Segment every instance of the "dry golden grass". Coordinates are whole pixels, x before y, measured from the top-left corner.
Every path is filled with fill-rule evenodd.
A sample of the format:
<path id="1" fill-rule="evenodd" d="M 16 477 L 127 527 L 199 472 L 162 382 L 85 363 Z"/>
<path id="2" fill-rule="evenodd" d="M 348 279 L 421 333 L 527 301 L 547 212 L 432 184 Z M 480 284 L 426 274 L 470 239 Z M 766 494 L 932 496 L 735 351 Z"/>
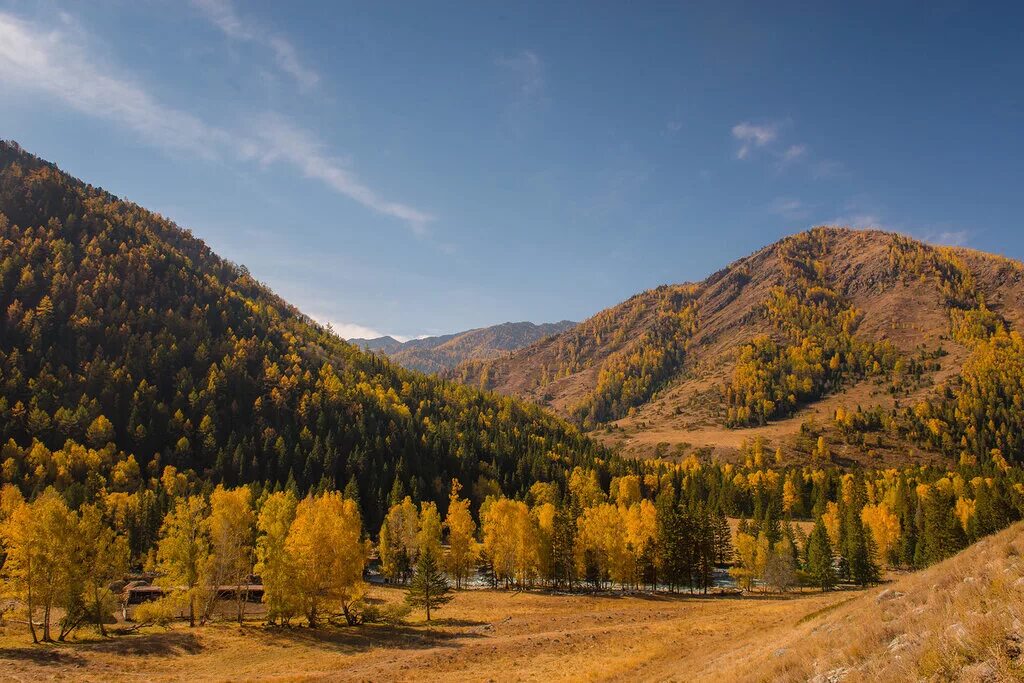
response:
<path id="1" fill-rule="evenodd" d="M 241 628 L 225 623 L 190 629 L 181 625 L 102 640 L 94 639 L 59 645 L 32 646 L 24 625 L 10 623 L 0 629 L 0 679 L 147 680 L 465 680 L 498 681 L 526 680 L 825 681 L 1024 680 L 1024 524 L 1018 524 L 937 566 L 870 590 L 735 598 L 626 595 L 559 595 L 478 590 L 459 593 L 431 625 L 412 617 L 405 624 L 323 628 L 270 628 L 252 623 Z M 385 603 L 401 601 L 403 592 L 395 589 L 373 589 L 371 598 Z"/>
<path id="2" fill-rule="evenodd" d="M 955 557 L 926 570 L 903 577 L 889 585 L 872 590 L 826 614 L 806 620 L 777 641 L 741 660 L 723 661 L 720 671 L 723 680 L 750 681 L 905 681 L 926 680 L 999 681 L 1024 680 L 1024 524 L 1019 524 L 984 540 Z"/>
<path id="3" fill-rule="evenodd" d="M 783 598 L 767 596 L 736 598 L 559 595 L 468 590 L 459 594 L 430 626 L 414 618 L 406 624 L 327 628 L 313 631 L 303 627 L 287 629 L 219 624 L 193 629 L 178 625 L 169 630 L 151 629 L 134 635 L 49 646 L 32 646 L 23 625 L 8 624 L 0 637 L 0 679 L 151 680 L 393 680 L 628 680 L 665 677 L 666 665 L 679 679 L 713 678 L 717 662 L 764 640 L 779 638 L 801 618 L 845 599 L 848 595 L 811 593 Z M 376 599 L 400 601 L 402 591 L 383 589 L 372 592 Z"/>

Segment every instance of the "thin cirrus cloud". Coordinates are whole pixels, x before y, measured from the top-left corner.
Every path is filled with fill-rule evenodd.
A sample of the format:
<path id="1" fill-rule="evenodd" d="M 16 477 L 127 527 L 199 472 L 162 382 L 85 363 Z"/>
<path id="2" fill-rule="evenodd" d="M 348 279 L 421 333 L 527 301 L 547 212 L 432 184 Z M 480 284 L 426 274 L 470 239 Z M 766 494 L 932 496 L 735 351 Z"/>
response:
<path id="1" fill-rule="evenodd" d="M 256 119 L 251 133 L 240 133 L 209 124 L 193 114 L 162 104 L 142 86 L 128 78 L 115 76 L 113 67 L 100 63 L 90 55 L 85 35 L 65 16 L 62 28 L 48 28 L 26 22 L 5 13 L 0 13 L 0 82 L 23 91 L 39 93 L 61 102 L 75 111 L 127 127 L 149 144 L 211 160 L 229 158 L 242 161 L 257 161 L 264 166 L 281 163 L 374 211 L 406 222 L 416 234 L 423 234 L 433 216 L 403 203 L 386 200 L 333 157 L 309 134 L 291 125 L 282 117 L 269 115 Z"/>
<path id="2" fill-rule="evenodd" d="M 736 155 L 738 159 L 747 159 L 753 150 L 764 147 L 775 140 L 778 136 L 777 126 L 773 124 L 765 124 L 761 125 L 744 122 L 732 126 L 732 136 L 740 143 Z"/>
<path id="3" fill-rule="evenodd" d="M 230 0 L 192 0 L 192 4 L 204 15 L 206 19 L 220 30 L 230 39 L 261 45 L 271 51 L 279 68 L 295 80 L 301 90 L 310 90 L 319 83 L 320 77 L 316 72 L 302 63 L 292 43 L 282 36 L 267 32 L 256 24 L 244 18 L 238 14 Z"/>
<path id="4" fill-rule="evenodd" d="M 496 61 L 497 65 L 514 75 L 517 80 L 520 96 L 525 100 L 532 100 L 542 96 L 545 88 L 545 67 L 542 59 L 534 52 L 530 50 L 523 50 L 513 55 L 499 57 Z"/>

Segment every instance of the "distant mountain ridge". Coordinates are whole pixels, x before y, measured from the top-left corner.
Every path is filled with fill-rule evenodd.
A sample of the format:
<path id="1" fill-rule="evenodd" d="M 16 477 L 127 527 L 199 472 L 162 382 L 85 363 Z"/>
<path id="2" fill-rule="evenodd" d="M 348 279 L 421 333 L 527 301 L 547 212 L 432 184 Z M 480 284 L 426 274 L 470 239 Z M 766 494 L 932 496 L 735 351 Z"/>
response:
<path id="1" fill-rule="evenodd" d="M 572 328 L 577 323 L 567 320 L 552 323 L 511 322 L 445 335 L 420 338 L 402 342 L 390 336 L 385 336 L 371 339 L 353 338 L 348 341 L 366 350 L 381 353 L 405 368 L 431 373 L 449 370 L 466 361 L 481 361 L 496 358 L 553 335 L 559 334 Z"/>

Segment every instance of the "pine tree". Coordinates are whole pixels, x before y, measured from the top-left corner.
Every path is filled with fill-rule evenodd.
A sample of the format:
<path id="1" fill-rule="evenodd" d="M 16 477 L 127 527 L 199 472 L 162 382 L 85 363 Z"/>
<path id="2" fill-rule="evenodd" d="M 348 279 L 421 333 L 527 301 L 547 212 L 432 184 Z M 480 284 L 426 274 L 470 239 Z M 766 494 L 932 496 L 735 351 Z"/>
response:
<path id="1" fill-rule="evenodd" d="M 414 574 L 407 591 L 406 602 L 413 607 L 425 608 L 427 622 L 431 620 L 431 611 L 439 609 L 454 597 L 446 575 L 439 568 L 435 553 L 432 549 L 428 549 L 421 553 Z"/>
<path id="2" fill-rule="evenodd" d="M 725 513 L 720 507 L 716 514 L 714 522 L 715 527 L 714 534 L 716 562 L 719 566 L 723 566 L 731 562 L 733 553 L 732 546 L 732 533 Z"/>
<path id="3" fill-rule="evenodd" d="M 816 584 L 820 586 L 824 592 L 835 586 L 836 579 L 833 564 L 832 549 L 823 520 L 819 517 L 811 534 L 808 541 L 808 548 L 807 571 Z"/>

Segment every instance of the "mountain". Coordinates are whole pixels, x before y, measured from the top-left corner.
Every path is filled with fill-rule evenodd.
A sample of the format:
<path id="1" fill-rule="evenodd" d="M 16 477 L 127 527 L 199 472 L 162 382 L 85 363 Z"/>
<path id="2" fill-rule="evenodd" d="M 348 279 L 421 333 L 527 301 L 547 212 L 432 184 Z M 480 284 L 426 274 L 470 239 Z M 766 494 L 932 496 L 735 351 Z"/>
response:
<path id="1" fill-rule="evenodd" d="M 995 447 L 1006 456 L 1021 458 L 1024 447 L 1019 435 L 1024 416 L 1014 402 L 1024 393 L 1024 347 L 1015 332 L 1024 324 L 1024 266 L 1009 259 L 966 249 L 932 246 L 891 232 L 824 227 L 788 237 L 732 264 L 698 283 L 663 286 L 637 295 L 560 334 L 495 360 L 467 362 L 445 376 L 545 405 L 633 455 L 663 455 L 707 447 L 723 455 L 749 454 L 751 446 L 781 448 L 786 456 L 811 457 L 821 435 L 834 456 L 927 461 L 939 455 L 987 458 Z"/>
<path id="2" fill-rule="evenodd" d="M 55 484 L 71 501 L 89 499 L 97 490 L 132 491 L 170 465 L 206 483 L 294 485 L 300 492 L 321 487 L 347 488 L 360 499 L 368 528 L 376 528 L 391 498 L 407 494 L 445 504 L 452 478 L 457 476 L 477 503 L 497 489 L 520 495 L 536 480 L 564 481 L 566 469 L 580 463 L 604 469 L 618 462 L 574 427 L 535 406 L 408 371 L 339 339 L 256 281 L 245 268 L 219 258 L 201 240 L 162 217 L 73 178 L 12 143 L 0 142 L 0 480 L 18 483 L 27 494 Z"/>
<path id="3" fill-rule="evenodd" d="M 362 338 L 352 338 L 347 341 L 367 351 L 384 351 L 388 349 L 401 347 L 402 343 L 389 335 L 370 339 Z"/>
<path id="4" fill-rule="evenodd" d="M 372 339 L 354 339 L 348 340 L 366 350 L 382 353 L 404 367 L 423 372 L 434 373 L 453 368 L 461 363 L 472 360 L 485 360 L 496 358 L 550 336 L 569 330 L 575 323 L 565 320 L 555 323 L 536 324 L 529 322 L 510 322 L 483 328 L 478 328 L 454 334 L 415 339 L 402 343 L 389 336 Z"/>

